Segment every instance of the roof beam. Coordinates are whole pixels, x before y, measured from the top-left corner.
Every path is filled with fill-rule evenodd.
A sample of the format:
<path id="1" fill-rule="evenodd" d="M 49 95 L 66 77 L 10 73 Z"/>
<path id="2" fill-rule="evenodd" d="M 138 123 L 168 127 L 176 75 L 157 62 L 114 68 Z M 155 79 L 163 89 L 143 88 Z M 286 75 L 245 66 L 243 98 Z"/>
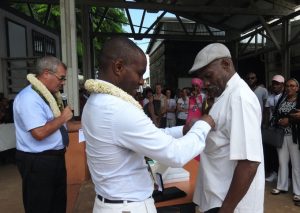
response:
<path id="1" fill-rule="evenodd" d="M 131 30 L 132 33 L 136 33 L 135 32 L 133 24 L 130 13 L 128 8 L 125 8 L 126 13 L 129 23 Z"/>
<path id="2" fill-rule="evenodd" d="M 169 12 L 187 12 L 191 13 L 212 14 L 224 14 L 228 15 L 235 14 L 252 15 L 275 16 L 284 16 L 294 11 L 289 9 L 279 8 L 264 9 L 250 8 L 225 7 L 206 6 L 198 5 L 173 5 L 161 3 L 137 2 L 112 1 L 102 0 L 77 0 L 78 3 L 96 6 L 107 7 L 122 8 L 139 9 L 154 10 L 158 11 L 163 10 Z"/>
<path id="3" fill-rule="evenodd" d="M 226 36 L 200 36 L 181 34 L 182 35 L 174 34 L 147 34 L 141 33 L 143 34 L 137 33 L 124 33 L 106 32 L 95 32 L 94 35 L 95 37 L 102 36 L 109 36 L 122 35 L 131 38 L 135 38 L 133 39 L 139 40 L 143 38 L 158 39 L 165 39 L 180 40 L 199 41 L 216 41 L 223 42 L 226 40 Z"/>
<path id="4" fill-rule="evenodd" d="M 263 0 L 270 3 L 271 4 L 275 5 L 289 9 L 295 9 L 293 8 L 297 5 L 292 3 L 291 3 L 285 0 Z"/>
<path id="5" fill-rule="evenodd" d="M 156 21 L 152 23 L 152 24 L 145 32 L 145 34 L 149 34 L 149 32 L 153 29 L 155 25 L 157 25 L 162 18 L 166 13 L 166 11 L 164 11 L 157 19 Z"/>
<path id="6" fill-rule="evenodd" d="M 180 17 L 181 16 L 176 15 L 176 17 L 180 24 L 186 35 L 187 34 L 188 35 L 189 34 L 185 26 Z"/>
<path id="7" fill-rule="evenodd" d="M 218 7 L 206 5 L 183 5 L 171 4 L 148 2 L 129 2 L 125 1 L 89 0 L 76 0 L 76 4 L 81 4 L 93 6 L 111 7 L 118 8 L 142 9 L 151 10 L 157 10 L 155 11 L 164 10 L 170 12 L 190 12 L 206 14 L 220 14 L 220 13 L 228 15 L 238 14 L 249 15 L 277 16 L 284 16 L 293 12 L 292 4 L 287 5 L 287 1 L 277 0 L 264 0 L 273 4 L 281 6 L 277 8 L 274 7 L 270 9 L 248 8 L 232 7 Z M 45 3 L 45 0 L 7 0 L 8 2 L 15 3 L 20 3 L 49 4 L 59 4 L 59 0 L 47 0 Z"/>
<path id="8" fill-rule="evenodd" d="M 200 16 L 195 17 L 195 16 L 189 13 L 175 13 L 180 16 L 196 22 L 199 24 L 202 24 L 207 25 L 214 28 L 226 31 L 229 30 L 234 30 L 233 28 L 229 27 L 226 25 L 222 25 L 216 24 L 212 22 L 208 21 L 202 17 Z"/>
<path id="9" fill-rule="evenodd" d="M 143 25 L 146 12 L 146 10 L 143 10 L 143 12 L 141 20 L 139 29 L 139 33 L 141 33 Z"/>
<path id="10" fill-rule="evenodd" d="M 262 25 L 266 31 L 268 35 L 269 35 L 277 49 L 280 50 L 281 50 L 280 44 L 277 39 L 275 35 L 269 26 L 265 21 L 265 20 L 261 15 L 259 18 L 261 22 Z"/>
<path id="11" fill-rule="evenodd" d="M 50 4 L 48 4 L 47 10 L 44 18 L 44 22 L 43 22 L 46 26 L 50 17 L 50 14 L 52 5 Z"/>

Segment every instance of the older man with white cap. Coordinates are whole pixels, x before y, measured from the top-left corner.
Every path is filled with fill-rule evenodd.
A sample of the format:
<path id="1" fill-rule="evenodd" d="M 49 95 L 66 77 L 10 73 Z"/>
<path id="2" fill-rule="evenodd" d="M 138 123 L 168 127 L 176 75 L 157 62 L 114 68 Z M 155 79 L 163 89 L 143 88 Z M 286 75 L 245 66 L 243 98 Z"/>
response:
<path id="1" fill-rule="evenodd" d="M 225 45 L 218 43 L 214 43 L 205 47 L 197 54 L 194 64 L 189 73 L 196 73 L 198 77 L 203 79 L 205 88 L 216 88 L 216 100 L 209 113 L 214 119 L 216 123 L 215 129 L 209 133 L 206 142 L 206 146 L 201 156 L 198 177 L 194 197 L 194 202 L 198 205 L 201 212 L 218 213 L 228 212 L 251 213 L 262 213 L 264 200 L 264 167 L 263 152 L 261 134 L 261 110 L 257 98 L 253 92 L 235 71 L 229 50 Z"/>

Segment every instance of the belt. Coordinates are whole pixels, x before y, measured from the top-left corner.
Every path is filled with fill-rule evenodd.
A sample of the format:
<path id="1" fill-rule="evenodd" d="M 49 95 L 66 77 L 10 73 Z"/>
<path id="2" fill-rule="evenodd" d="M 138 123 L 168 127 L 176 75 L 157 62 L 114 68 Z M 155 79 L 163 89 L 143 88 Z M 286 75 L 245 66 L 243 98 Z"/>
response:
<path id="1" fill-rule="evenodd" d="M 120 204 L 125 202 L 130 203 L 135 201 L 123 200 L 111 200 L 104 198 L 100 195 L 97 195 L 97 198 L 101 201 L 105 203 Z"/>
<path id="2" fill-rule="evenodd" d="M 25 155 L 36 156 L 64 156 L 64 155 L 66 151 L 65 147 L 64 149 L 58 150 L 48 150 L 41 152 L 37 153 L 23 152 L 25 151 L 16 150 L 17 153 Z"/>

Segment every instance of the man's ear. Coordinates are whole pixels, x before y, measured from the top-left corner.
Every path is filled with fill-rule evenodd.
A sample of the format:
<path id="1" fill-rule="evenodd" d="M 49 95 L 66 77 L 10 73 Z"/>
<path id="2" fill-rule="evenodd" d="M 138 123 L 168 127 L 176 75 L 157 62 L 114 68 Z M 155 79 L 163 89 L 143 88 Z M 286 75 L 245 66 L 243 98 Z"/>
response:
<path id="1" fill-rule="evenodd" d="M 227 58 L 223 58 L 221 62 L 221 65 L 223 69 L 229 71 L 230 69 L 231 64 L 231 60 Z"/>
<path id="2" fill-rule="evenodd" d="M 117 59 L 113 61 L 112 65 L 113 71 L 116 76 L 120 76 L 122 74 L 124 67 L 124 63 L 122 59 Z"/>
<path id="3" fill-rule="evenodd" d="M 222 64 L 223 68 L 227 69 L 225 68 L 230 66 L 230 62 L 227 58 L 223 58 L 221 62 L 221 66 Z"/>

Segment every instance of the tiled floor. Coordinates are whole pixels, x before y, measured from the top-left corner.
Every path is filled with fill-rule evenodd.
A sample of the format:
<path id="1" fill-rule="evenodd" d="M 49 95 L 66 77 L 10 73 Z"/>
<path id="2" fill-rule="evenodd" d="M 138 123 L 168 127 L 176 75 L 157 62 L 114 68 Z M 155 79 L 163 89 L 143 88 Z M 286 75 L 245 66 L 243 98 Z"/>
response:
<path id="1" fill-rule="evenodd" d="M 24 212 L 22 204 L 21 187 L 21 180 L 15 165 L 13 164 L 7 164 L 5 165 L 0 165 L 0 212 L 7 213 L 22 213 Z M 80 185 L 68 185 L 68 213 L 87 213 L 92 212 L 92 209 L 95 196 L 93 185 L 91 181 L 87 181 Z M 270 191 L 274 184 L 266 183 L 265 204 L 265 213 L 300 213 L 300 207 L 294 206 L 291 193 L 278 195 L 276 196 L 270 194 Z"/>

